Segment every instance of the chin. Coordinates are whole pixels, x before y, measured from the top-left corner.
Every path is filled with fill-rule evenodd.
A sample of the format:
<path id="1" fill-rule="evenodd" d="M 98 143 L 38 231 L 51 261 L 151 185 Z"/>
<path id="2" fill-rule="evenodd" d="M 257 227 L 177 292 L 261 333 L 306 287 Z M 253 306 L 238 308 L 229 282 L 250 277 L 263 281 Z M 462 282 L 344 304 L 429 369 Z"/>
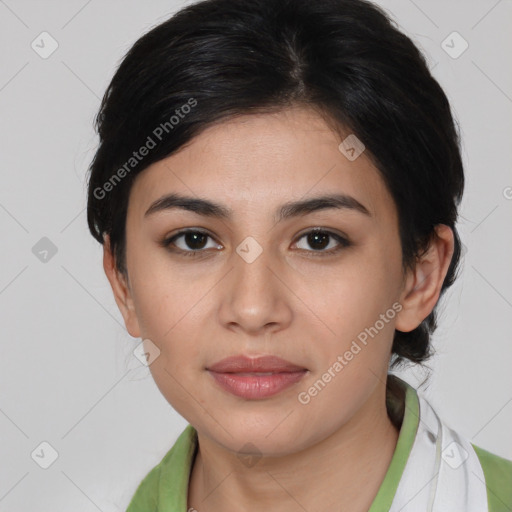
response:
<path id="1" fill-rule="evenodd" d="M 307 447 L 309 435 L 303 428 L 304 421 L 300 421 L 301 425 L 296 425 L 297 418 L 292 419 L 293 413 L 285 420 L 286 416 L 281 413 L 277 415 L 272 415 L 264 417 L 258 414 L 258 418 L 247 418 L 246 414 L 243 421 L 234 414 L 228 422 L 223 422 L 221 427 L 214 422 L 207 425 L 207 435 L 232 452 L 243 454 L 250 454 L 262 456 L 286 456 Z"/>

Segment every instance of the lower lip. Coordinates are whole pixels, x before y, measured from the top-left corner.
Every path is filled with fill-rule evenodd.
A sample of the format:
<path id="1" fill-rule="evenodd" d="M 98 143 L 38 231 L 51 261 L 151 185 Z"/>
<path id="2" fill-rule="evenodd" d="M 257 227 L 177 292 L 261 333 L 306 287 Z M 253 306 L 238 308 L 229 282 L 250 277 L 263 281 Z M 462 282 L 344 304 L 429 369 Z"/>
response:
<path id="1" fill-rule="evenodd" d="M 231 373 L 220 373 L 209 371 L 209 372 L 219 385 L 225 390 L 236 396 L 248 399 L 261 399 L 276 395 L 301 380 L 307 372 L 307 369 L 302 371 L 277 373 L 270 375 L 266 375 Z"/>

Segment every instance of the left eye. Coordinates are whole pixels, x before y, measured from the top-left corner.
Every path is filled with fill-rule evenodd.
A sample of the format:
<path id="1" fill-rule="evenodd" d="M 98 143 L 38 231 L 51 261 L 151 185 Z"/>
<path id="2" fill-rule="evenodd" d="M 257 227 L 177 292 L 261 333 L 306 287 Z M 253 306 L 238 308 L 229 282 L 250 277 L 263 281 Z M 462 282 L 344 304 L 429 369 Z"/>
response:
<path id="1" fill-rule="evenodd" d="M 350 244 L 348 240 L 340 235 L 324 230 L 316 229 L 303 234 L 298 240 L 305 238 L 308 245 L 315 250 L 309 252 L 332 253 L 330 254 L 337 252 L 343 248 L 349 246 Z M 331 242 L 336 241 L 338 246 L 334 245 L 334 249 L 323 250 L 330 246 L 329 240 Z"/>

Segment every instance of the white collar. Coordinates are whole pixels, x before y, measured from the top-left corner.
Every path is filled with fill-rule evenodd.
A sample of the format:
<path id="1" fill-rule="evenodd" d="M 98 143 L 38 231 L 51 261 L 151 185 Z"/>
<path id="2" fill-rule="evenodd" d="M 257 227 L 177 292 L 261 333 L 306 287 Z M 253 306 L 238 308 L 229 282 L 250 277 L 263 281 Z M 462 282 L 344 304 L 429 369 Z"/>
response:
<path id="1" fill-rule="evenodd" d="M 418 394 L 419 408 L 419 420 L 415 439 L 391 506 L 389 512 L 488 512 L 487 494 L 484 474 L 478 457 L 470 442 L 455 432 L 443 423 L 427 400 Z"/>

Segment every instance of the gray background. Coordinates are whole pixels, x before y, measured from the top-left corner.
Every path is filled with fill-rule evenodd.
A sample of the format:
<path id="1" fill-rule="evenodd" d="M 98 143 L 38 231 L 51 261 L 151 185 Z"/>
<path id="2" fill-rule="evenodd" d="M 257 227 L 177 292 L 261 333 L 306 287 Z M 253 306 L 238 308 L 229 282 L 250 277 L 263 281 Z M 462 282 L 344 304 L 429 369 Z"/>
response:
<path id="1" fill-rule="evenodd" d="M 137 38 L 187 2 L 168 1 L 44 1 L 0 0 L 0 149 L 1 153 L 0 226 L 3 244 L 0 253 L 0 306 L 2 343 L 0 349 L 0 511 L 124 511 L 139 482 L 172 445 L 187 423 L 163 399 L 148 370 L 131 353 L 141 340 L 132 338 L 126 331 L 102 268 L 102 248 L 87 232 L 85 177 L 97 140 L 91 125 L 102 95 L 121 57 Z M 450 1 L 381 1 L 405 31 L 425 52 L 433 72 L 446 91 L 461 127 L 467 184 L 458 228 L 466 251 L 459 280 L 442 302 L 439 328 L 433 340 L 438 354 L 430 363 L 432 373 L 429 386 L 421 389 L 446 423 L 478 445 L 512 459 L 512 379 L 511 375 L 512 251 L 512 176 L 510 170 L 512 146 L 512 76 L 510 62 L 512 7 L 510 0 Z M 56 51 L 44 60 L 30 45 L 45 30 L 59 43 Z M 446 53 L 442 43 L 455 30 L 470 44 L 457 59 Z M 49 469 L 42 469 L 34 460 L 42 460 L 40 443 L 47 441 L 59 455 Z M 424 380 L 424 372 L 410 370 L 400 375 L 414 385 Z M 58 251 L 41 262 L 41 250 L 48 245 L 47 237 Z M 460 39 L 448 38 L 452 53 L 461 49 Z"/>

